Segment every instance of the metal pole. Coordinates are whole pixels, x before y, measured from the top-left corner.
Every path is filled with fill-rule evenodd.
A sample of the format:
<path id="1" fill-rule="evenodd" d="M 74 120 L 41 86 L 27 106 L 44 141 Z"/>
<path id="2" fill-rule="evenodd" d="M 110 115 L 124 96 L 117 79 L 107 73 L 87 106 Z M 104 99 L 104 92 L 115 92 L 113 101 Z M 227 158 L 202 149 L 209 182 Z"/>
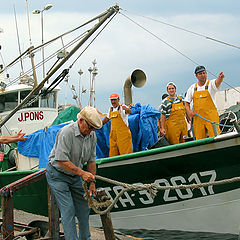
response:
<path id="1" fill-rule="evenodd" d="M 115 13 L 119 11 L 119 7 L 120 6 L 116 5 L 115 6 L 108 9 L 105 13 L 105 14 L 99 21 L 88 33 L 64 58 L 56 67 L 52 69 L 52 70 L 37 86 L 37 87 L 32 89 L 32 90 L 24 100 L 8 115 L 0 122 L 0 128 L 18 111 L 21 107 L 31 99 L 32 95 L 38 92 L 42 89 L 44 85 L 53 74 L 70 58 L 90 37 L 105 21 Z"/>
<path id="2" fill-rule="evenodd" d="M 240 128 L 238 124 L 238 121 L 235 119 L 233 122 L 234 126 L 238 133 L 240 133 Z"/>
<path id="3" fill-rule="evenodd" d="M 44 40 L 43 25 L 43 16 L 44 8 L 41 12 L 41 27 L 42 41 L 42 60 L 43 64 L 42 62 L 43 68 L 43 79 L 45 76 L 45 65 L 44 60 L 45 62 L 44 57 L 44 45 L 43 47 Z"/>
<path id="4" fill-rule="evenodd" d="M 213 122 L 212 125 L 215 137 L 216 136 L 220 135 L 219 134 L 217 127 L 216 122 Z"/>

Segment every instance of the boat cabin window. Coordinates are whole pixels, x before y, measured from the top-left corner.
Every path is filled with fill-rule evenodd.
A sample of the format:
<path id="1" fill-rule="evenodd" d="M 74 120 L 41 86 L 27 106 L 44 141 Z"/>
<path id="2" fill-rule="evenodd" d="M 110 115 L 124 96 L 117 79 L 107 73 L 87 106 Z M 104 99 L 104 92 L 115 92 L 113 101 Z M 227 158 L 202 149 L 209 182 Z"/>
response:
<path id="1" fill-rule="evenodd" d="M 51 92 L 49 93 L 45 96 L 41 96 L 40 103 L 40 107 L 51 108 L 56 108 L 56 100 L 57 102 L 56 92 Z"/>
<path id="2" fill-rule="evenodd" d="M 16 92 L 11 92 L 13 93 L 8 93 L 1 95 L 0 96 L 0 112 L 6 111 L 10 111 L 14 109 L 18 104 L 18 93 Z"/>
<path id="3" fill-rule="evenodd" d="M 20 94 L 20 104 L 30 92 L 30 90 L 25 90 L 27 91 L 21 91 Z M 37 107 L 39 106 L 39 102 L 37 97 L 36 101 L 35 101 L 29 105 L 29 104 L 26 105 L 22 108 L 28 108 Z M 34 95 L 32 96 L 30 101 L 36 97 L 36 95 Z"/>

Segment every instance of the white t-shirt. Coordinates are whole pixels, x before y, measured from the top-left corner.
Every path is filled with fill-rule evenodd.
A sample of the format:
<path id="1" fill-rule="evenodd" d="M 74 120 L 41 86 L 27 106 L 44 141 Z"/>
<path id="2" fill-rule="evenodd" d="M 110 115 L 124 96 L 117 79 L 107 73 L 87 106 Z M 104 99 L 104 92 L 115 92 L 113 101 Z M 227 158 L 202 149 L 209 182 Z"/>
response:
<path id="1" fill-rule="evenodd" d="M 216 92 L 218 92 L 220 88 L 217 88 L 215 83 L 215 79 L 209 81 L 208 90 L 215 106 L 217 109 L 216 100 Z M 193 98 L 194 90 L 195 86 L 195 82 L 194 84 L 190 86 L 185 97 L 184 101 L 190 103 L 192 102 Z M 205 86 L 206 86 L 208 79 L 205 84 L 203 86 L 199 86 L 197 83 L 197 91 L 201 91 L 205 90 Z"/>
<path id="2" fill-rule="evenodd" d="M 128 114 L 126 114 L 125 110 L 122 109 L 122 106 L 120 106 L 119 111 L 120 115 L 122 119 L 128 128 L 129 123 L 128 125 Z M 111 108 L 110 106 L 107 116 L 107 118 L 110 118 L 110 112 Z M 113 108 L 112 112 L 113 110 L 113 112 L 118 111 L 118 107 L 114 108 Z M 125 106 L 127 105 L 122 105 L 124 106 Z"/>

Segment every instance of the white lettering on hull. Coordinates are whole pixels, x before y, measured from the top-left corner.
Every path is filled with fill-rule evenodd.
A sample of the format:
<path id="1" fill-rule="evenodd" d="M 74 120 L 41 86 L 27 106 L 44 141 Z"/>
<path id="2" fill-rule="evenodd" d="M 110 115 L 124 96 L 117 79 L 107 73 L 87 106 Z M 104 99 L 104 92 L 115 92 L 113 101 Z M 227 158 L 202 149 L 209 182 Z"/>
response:
<path id="1" fill-rule="evenodd" d="M 200 184 L 203 182 L 214 182 L 217 176 L 215 170 L 206 171 L 197 173 L 193 173 L 186 179 L 182 176 L 175 176 L 169 179 L 170 180 L 164 179 L 158 179 L 153 182 L 159 187 L 164 186 L 164 187 L 190 184 Z M 115 204 L 114 208 L 123 208 L 136 206 L 137 202 L 146 205 L 153 204 L 154 201 L 147 190 L 140 190 L 142 191 L 137 191 L 131 194 L 126 192 L 120 197 L 118 202 Z M 180 189 L 170 190 L 168 189 L 163 191 L 163 202 L 172 202 L 174 201 L 190 199 L 194 197 L 193 190 L 194 189 L 188 189 Z M 112 201 L 114 197 L 119 193 L 120 193 L 123 188 L 122 186 L 114 186 L 113 188 L 107 187 L 103 188 Z M 195 191 L 199 190 L 201 195 L 205 196 L 214 194 L 213 185 L 204 188 L 202 187 L 194 190 Z M 140 185 L 143 183 L 135 183 Z"/>

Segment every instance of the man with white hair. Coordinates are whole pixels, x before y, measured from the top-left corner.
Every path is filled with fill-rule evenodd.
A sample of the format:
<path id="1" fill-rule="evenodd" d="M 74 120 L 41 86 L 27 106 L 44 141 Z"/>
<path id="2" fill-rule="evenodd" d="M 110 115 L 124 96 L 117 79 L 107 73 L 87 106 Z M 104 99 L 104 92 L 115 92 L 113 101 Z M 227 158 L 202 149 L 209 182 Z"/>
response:
<path id="1" fill-rule="evenodd" d="M 78 120 L 71 124 L 65 126 L 58 132 L 54 146 L 49 157 L 49 162 L 47 166 L 46 177 L 49 185 L 55 197 L 61 214 L 61 218 L 64 231 L 64 236 L 66 240 L 90 240 L 89 221 L 89 209 L 87 200 L 84 197 L 84 190 L 82 186 L 83 180 L 90 183 L 89 188 L 91 194 L 95 193 L 95 179 L 94 175 L 96 174 L 96 147 L 97 139 L 94 130 L 102 128 L 102 121 L 96 109 L 92 107 L 88 106 L 82 109 L 78 116 Z M 77 234 L 75 216 L 78 218 L 79 236 Z M 87 163 L 87 167 L 88 171 L 84 171 L 83 168 L 84 163 Z"/>

